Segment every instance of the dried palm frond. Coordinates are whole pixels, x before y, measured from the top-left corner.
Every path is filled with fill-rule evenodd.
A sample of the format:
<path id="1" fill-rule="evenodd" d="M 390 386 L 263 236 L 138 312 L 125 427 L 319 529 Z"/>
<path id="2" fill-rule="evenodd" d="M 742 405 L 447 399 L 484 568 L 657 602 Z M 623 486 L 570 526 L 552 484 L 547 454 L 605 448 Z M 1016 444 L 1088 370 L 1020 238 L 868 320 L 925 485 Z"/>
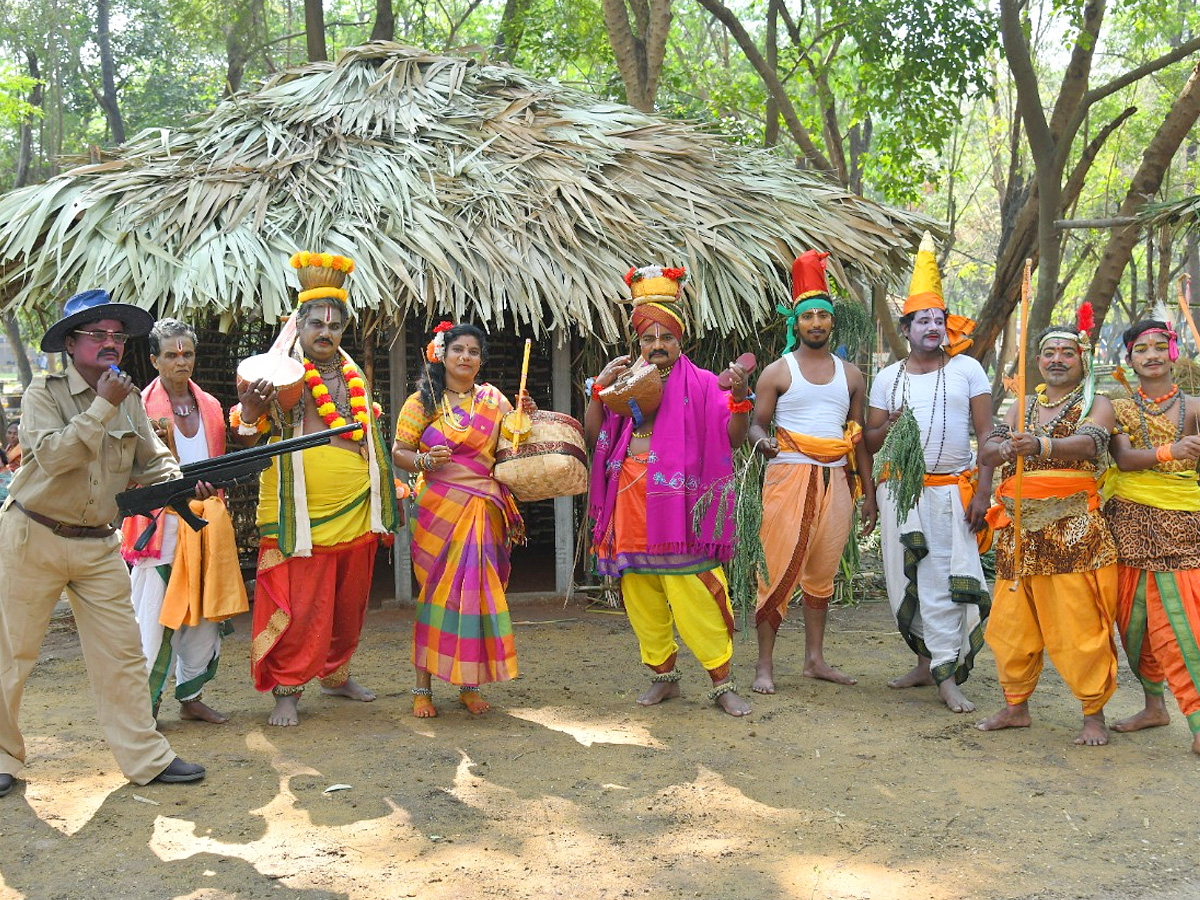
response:
<path id="1" fill-rule="evenodd" d="M 794 254 L 818 246 L 869 282 L 902 280 L 917 236 L 933 222 L 862 199 L 770 152 L 741 148 L 694 125 L 665 120 L 506 68 L 389 43 L 375 42 L 346 50 L 332 63 L 317 63 L 279 73 L 255 90 L 238 94 L 183 128 L 144 130 L 101 161 L 0 197 L 0 295 L 9 306 L 37 307 L 80 288 L 104 286 L 116 299 L 185 318 L 205 316 L 277 318 L 291 309 L 295 277 L 286 260 L 299 247 L 351 256 L 358 263 L 348 286 L 354 310 L 375 310 L 380 323 L 439 316 L 529 325 L 535 332 L 563 328 L 613 341 L 621 335 L 623 274 L 632 263 L 685 264 L 692 277 L 688 298 L 697 331 L 749 334 L 771 318 Z"/>

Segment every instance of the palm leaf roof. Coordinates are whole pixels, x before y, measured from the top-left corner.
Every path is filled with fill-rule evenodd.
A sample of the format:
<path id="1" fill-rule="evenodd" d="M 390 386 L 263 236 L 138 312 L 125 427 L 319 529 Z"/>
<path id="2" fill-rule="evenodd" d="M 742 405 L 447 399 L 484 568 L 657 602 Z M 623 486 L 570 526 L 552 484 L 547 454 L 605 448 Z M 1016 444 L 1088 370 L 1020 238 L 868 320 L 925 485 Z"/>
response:
<path id="1" fill-rule="evenodd" d="M 352 306 L 393 322 L 412 315 L 524 323 L 537 331 L 562 327 L 611 339 L 620 335 L 622 276 L 631 264 L 686 265 L 690 273 L 691 312 L 697 326 L 744 334 L 766 319 L 787 288 L 781 277 L 796 254 L 811 247 L 831 250 L 834 274 L 844 283 L 843 266 L 872 281 L 897 282 L 907 275 L 918 236 L 933 221 L 868 201 L 795 166 L 773 153 L 739 147 L 694 125 L 663 119 L 507 68 L 379 41 L 343 51 L 333 63 L 315 63 L 280 73 L 252 92 L 238 94 L 184 128 L 144 130 L 109 157 L 0 197 L 0 294 L 10 306 L 41 307 L 83 288 L 103 286 L 119 301 L 138 304 L 160 315 L 280 317 L 291 310 L 297 281 L 286 259 L 299 248 L 352 256 L 358 265 L 349 282 Z"/>

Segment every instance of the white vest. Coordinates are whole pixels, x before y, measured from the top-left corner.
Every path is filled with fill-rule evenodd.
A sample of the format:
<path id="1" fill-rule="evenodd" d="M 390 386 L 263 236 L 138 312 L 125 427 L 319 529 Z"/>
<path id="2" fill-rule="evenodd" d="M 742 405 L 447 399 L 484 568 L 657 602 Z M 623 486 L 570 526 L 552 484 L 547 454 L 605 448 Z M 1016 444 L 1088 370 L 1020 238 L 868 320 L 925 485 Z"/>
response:
<path id="1" fill-rule="evenodd" d="M 828 384 L 814 384 L 805 379 L 792 352 L 784 356 L 790 371 L 791 381 L 788 390 L 778 397 L 775 409 L 775 422 L 778 427 L 800 434 L 827 439 L 843 439 L 850 410 L 850 397 L 845 371 L 845 363 L 834 354 L 835 374 Z M 800 463 L 837 467 L 846 465 L 845 457 L 831 463 L 822 463 L 798 452 L 780 452 L 771 463 Z"/>

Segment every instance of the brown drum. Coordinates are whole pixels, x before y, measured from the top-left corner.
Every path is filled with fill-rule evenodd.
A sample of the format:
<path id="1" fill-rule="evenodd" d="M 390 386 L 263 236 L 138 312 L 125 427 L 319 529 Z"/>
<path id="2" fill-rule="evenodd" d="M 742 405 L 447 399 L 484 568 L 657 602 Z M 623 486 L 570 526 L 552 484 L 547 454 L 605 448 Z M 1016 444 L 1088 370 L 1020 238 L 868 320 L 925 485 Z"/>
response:
<path id="1" fill-rule="evenodd" d="M 561 413 L 540 410 L 532 414 L 532 427 L 520 440 L 517 450 L 513 452 L 511 439 L 502 435 L 499 441 L 493 473 L 496 480 L 508 486 L 519 501 L 528 502 L 583 493 L 588 489 L 587 457 L 582 425 L 572 417 Z"/>
<path id="2" fill-rule="evenodd" d="M 616 414 L 633 418 L 638 421 L 654 413 L 661 403 L 662 393 L 662 381 L 659 368 L 639 358 L 635 364 L 618 378 L 612 385 L 600 392 L 601 402 Z"/>
<path id="3" fill-rule="evenodd" d="M 304 387 L 304 367 L 300 362 L 290 357 L 274 353 L 264 353 L 248 357 L 237 366 L 236 380 L 239 393 L 244 389 L 245 385 L 260 379 L 268 379 L 277 389 L 277 402 L 282 410 L 289 411 L 302 399 Z"/>

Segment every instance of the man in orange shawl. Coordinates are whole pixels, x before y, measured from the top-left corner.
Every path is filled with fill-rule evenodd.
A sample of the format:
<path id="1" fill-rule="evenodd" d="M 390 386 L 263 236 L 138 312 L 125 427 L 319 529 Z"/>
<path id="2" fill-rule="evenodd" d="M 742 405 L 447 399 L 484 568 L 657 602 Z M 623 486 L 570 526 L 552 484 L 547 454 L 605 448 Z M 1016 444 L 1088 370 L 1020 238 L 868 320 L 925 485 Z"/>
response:
<path id="1" fill-rule="evenodd" d="M 1117 588 L 1116 547 L 1100 509 L 1096 475 L 1114 425 L 1113 407 L 1106 397 L 1093 395 L 1089 364 L 1090 342 L 1084 329 L 1051 328 L 1039 336 L 1038 368 L 1045 383 L 1027 402 L 1026 422 L 1017 422 L 1017 405 L 1010 406 L 1005 423 L 995 428 L 980 450 L 983 463 L 1003 466 L 997 494 L 1003 504 L 988 513 L 996 527 L 996 581 L 986 639 L 995 656 L 1007 707 L 976 724 L 983 731 L 1031 725 L 1028 701 L 1039 680 L 1045 652 L 1083 708 L 1083 726 L 1074 743 L 1092 746 L 1108 743 L 1103 707 L 1116 688 L 1117 660 L 1113 635 Z M 1018 485 L 1014 470 L 1018 456 L 1024 456 L 1024 473 Z M 1019 534 L 1013 520 L 1019 491 L 1021 506 Z"/>
<path id="2" fill-rule="evenodd" d="M 793 305 L 779 308 L 789 323 L 785 355 L 765 368 L 757 383 L 755 408 L 749 434 L 752 446 L 768 460 L 763 490 L 763 514 L 759 538 L 765 552 L 769 582 L 760 578 L 756 616 L 759 654 L 752 691 L 774 694 L 773 651 L 778 631 L 797 585 L 802 590 L 805 637 L 804 676 L 850 685 L 857 681 L 827 663 L 822 653 L 828 606 L 842 552 L 852 527 L 855 498 L 864 496 L 863 535 L 874 529 L 877 515 L 870 455 L 861 439 L 867 388 L 859 368 L 831 354 L 829 343 L 835 327 L 834 310 L 824 272 L 828 253 L 809 250 L 793 262 Z M 773 418 L 776 436 L 767 435 Z"/>
<path id="3" fill-rule="evenodd" d="M 220 724 L 228 718 L 203 702 L 202 689 L 216 674 L 223 633 L 228 633 L 228 619 L 249 609 L 240 570 L 233 525 L 221 497 L 191 503 L 208 525 L 198 533 L 181 524 L 175 511 L 165 510 L 147 544 L 138 550 L 137 542 L 150 521 L 146 516 L 129 516 L 122 524 L 122 555 L 131 566 L 132 599 L 149 672 L 151 697 L 156 715 L 167 679 L 174 668 L 181 718 Z M 151 362 L 159 374 L 142 393 L 142 401 L 155 432 L 183 465 L 223 455 L 226 444 L 225 419 L 220 401 L 191 381 L 196 359 L 196 333 L 188 324 L 169 318 L 156 322 L 150 334 Z"/>

